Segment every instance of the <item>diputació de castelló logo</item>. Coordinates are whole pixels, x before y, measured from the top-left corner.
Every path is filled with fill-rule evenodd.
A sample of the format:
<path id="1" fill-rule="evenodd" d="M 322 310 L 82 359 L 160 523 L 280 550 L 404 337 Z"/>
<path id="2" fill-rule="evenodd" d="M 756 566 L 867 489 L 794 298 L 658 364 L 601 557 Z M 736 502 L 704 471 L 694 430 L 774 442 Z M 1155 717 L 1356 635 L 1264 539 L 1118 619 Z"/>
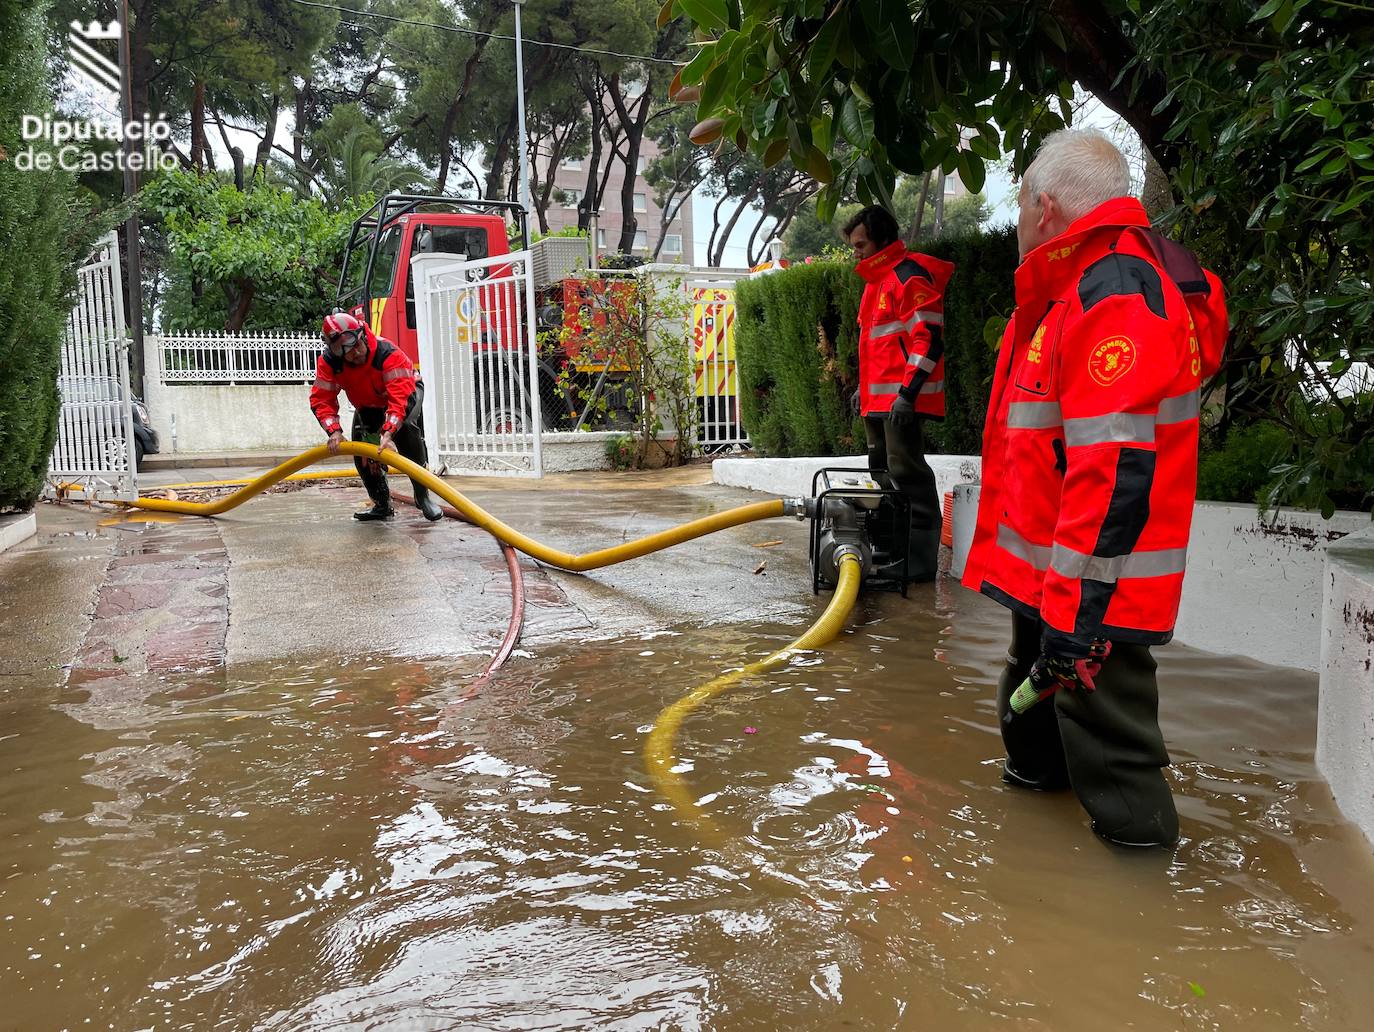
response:
<path id="1" fill-rule="evenodd" d="M 171 138 L 172 130 L 164 115 L 131 120 L 63 119 L 44 114 L 22 114 L 20 129 L 22 148 L 11 159 L 18 170 L 83 172 L 170 169 L 180 165 L 176 155 L 158 145 Z M 121 32 L 118 20 L 104 25 L 93 20 L 88 26 L 74 20 L 70 27 L 68 57 L 73 68 L 89 81 L 103 100 L 106 110 L 119 111 L 121 102 L 121 79 L 119 66 L 100 51 L 99 45 L 118 40 Z M 98 146 L 106 142 L 117 144 L 113 147 Z M 126 140 L 134 146 L 125 148 Z"/>

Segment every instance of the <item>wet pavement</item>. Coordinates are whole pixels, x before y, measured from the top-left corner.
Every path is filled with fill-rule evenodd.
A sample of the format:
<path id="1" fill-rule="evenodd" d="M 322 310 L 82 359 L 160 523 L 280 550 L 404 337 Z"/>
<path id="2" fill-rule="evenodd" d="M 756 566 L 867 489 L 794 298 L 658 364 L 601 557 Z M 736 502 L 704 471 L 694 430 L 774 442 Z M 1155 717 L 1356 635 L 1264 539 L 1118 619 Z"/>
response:
<path id="1" fill-rule="evenodd" d="M 948 582 L 862 598 L 845 635 L 825 652 L 731 691 L 684 726 L 680 769 L 724 836 L 705 843 L 653 792 L 640 751 L 656 713 L 698 683 L 785 644 L 825 603 L 809 594 L 803 523 L 769 520 L 581 577 L 523 562 L 529 598 L 527 632 L 508 666 L 474 691 L 474 679 L 505 631 L 510 590 L 500 552 L 483 531 L 408 513 L 383 526 L 351 522 L 363 492 L 346 482 L 264 497 L 218 520 L 135 518 L 44 506 L 36 539 L 0 561 L 0 1028 L 809 1029 L 1359 1029 L 1374 1006 L 1374 859 L 1314 771 L 1315 677 L 1174 646 L 1159 650 L 1163 717 L 1185 838 L 1175 852 L 1132 855 L 1098 845 L 1072 796 L 1019 794 L 1001 786 L 992 686 L 1005 648 L 1006 614 Z M 709 485 L 701 468 L 668 473 L 461 484 L 497 516 L 554 546 L 585 552 L 756 498 Z"/>

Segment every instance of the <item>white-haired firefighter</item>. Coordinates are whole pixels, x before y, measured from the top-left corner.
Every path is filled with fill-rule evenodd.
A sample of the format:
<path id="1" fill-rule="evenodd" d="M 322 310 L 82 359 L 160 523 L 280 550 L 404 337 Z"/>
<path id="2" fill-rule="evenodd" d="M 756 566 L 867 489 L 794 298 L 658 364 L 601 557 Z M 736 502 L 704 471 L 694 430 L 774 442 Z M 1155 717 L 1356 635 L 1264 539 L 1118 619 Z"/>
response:
<path id="1" fill-rule="evenodd" d="M 1131 195 L 1128 163 L 1107 138 L 1094 130 L 1065 130 L 1047 137 L 1022 180 L 1017 232 L 1022 261 L 1015 274 L 1016 308 L 1002 340 L 985 424 L 982 483 L 975 537 L 962 581 L 1013 612 L 1012 642 L 997 694 L 1009 785 L 1042 790 L 1073 788 L 1100 837 L 1119 845 L 1168 846 L 1179 837 L 1178 815 L 1162 768 L 1170 763 L 1158 720 L 1158 687 L 1151 647 L 1169 642 L 1177 618 L 1196 490 L 1200 383 L 1218 369 L 1228 330 L 1222 284 L 1185 249 L 1153 231 L 1142 205 Z"/>

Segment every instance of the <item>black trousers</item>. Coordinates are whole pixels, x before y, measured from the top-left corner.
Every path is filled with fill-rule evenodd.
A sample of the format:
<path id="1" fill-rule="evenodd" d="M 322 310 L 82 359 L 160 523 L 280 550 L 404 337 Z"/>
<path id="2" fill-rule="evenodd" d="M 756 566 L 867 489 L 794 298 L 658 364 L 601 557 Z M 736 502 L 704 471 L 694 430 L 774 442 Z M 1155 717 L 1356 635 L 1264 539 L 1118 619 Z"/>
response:
<path id="1" fill-rule="evenodd" d="M 422 408 L 423 384 L 419 382 L 410 399 L 405 420 L 392 435 L 398 453 L 422 466 L 427 466 L 427 451 L 424 435 Z M 384 469 L 372 461 L 355 456 L 355 466 L 371 499 L 378 503 L 390 503 L 390 493 Z M 356 441 L 367 435 L 375 438 L 379 435 L 385 416 L 385 410 L 380 408 L 360 408 L 355 410 L 350 437 Z M 418 499 L 428 490 L 423 485 L 411 480 Z"/>
<path id="2" fill-rule="evenodd" d="M 997 711 L 1008 758 L 1009 780 L 1044 789 L 1071 787 L 1092 819 L 1095 832 L 1122 844 L 1169 845 L 1178 840 L 1178 818 L 1171 791 L 1161 769 L 1170 763 L 1158 720 L 1157 665 L 1147 646 L 1115 643 L 1096 680 L 1097 691 L 1060 691 L 1006 723 L 1011 693 L 1023 682 L 1040 651 L 1040 622 L 1014 613 L 1011 646 L 998 688 Z"/>
<path id="3" fill-rule="evenodd" d="M 938 553 L 942 523 L 942 511 L 936 488 L 935 476 L 924 455 L 921 418 L 914 419 L 903 428 L 896 427 L 886 416 L 865 416 L 863 420 L 870 470 L 887 468 L 887 486 L 900 492 L 907 498 L 910 508 L 909 567 L 911 579 L 921 581 L 934 579 L 938 566 Z"/>

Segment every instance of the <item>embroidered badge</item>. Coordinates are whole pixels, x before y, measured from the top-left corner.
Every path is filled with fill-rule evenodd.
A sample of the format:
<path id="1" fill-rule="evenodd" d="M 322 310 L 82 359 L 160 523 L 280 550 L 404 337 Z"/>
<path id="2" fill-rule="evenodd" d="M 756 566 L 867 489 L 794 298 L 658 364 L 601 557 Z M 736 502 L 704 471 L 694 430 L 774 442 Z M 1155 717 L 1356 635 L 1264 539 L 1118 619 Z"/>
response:
<path id="1" fill-rule="evenodd" d="M 939 297 L 939 292 L 933 286 L 922 281 L 918 281 L 914 286 L 908 285 L 906 291 L 908 303 L 914 308 L 920 309 L 928 305 Z"/>
<path id="2" fill-rule="evenodd" d="M 1091 351 L 1088 360 L 1088 369 L 1093 380 L 1102 386 L 1107 387 L 1118 381 L 1132 369 L 1136 361 L 1137 351 L 1135 344 L 1127 336 L 1113 336 L 1100 341 Z"/>
<path id="3" fill-rule="evenodd" d="M 877 311 L 880 313 L 886 311 L 889 305 L 889 299 L 888 295 L 884 293 L 879 296 L 877 307 Z"/>
<path id="4" fill-rule="evenodd" d="M 1043 341 L 1045 336 L 1046 328 L 1042 325 L 1036 331 L 1030 343 L 1026 358 L 1028 363 L 1040 364 L 1042 361 L 1042 349 Z"/>

